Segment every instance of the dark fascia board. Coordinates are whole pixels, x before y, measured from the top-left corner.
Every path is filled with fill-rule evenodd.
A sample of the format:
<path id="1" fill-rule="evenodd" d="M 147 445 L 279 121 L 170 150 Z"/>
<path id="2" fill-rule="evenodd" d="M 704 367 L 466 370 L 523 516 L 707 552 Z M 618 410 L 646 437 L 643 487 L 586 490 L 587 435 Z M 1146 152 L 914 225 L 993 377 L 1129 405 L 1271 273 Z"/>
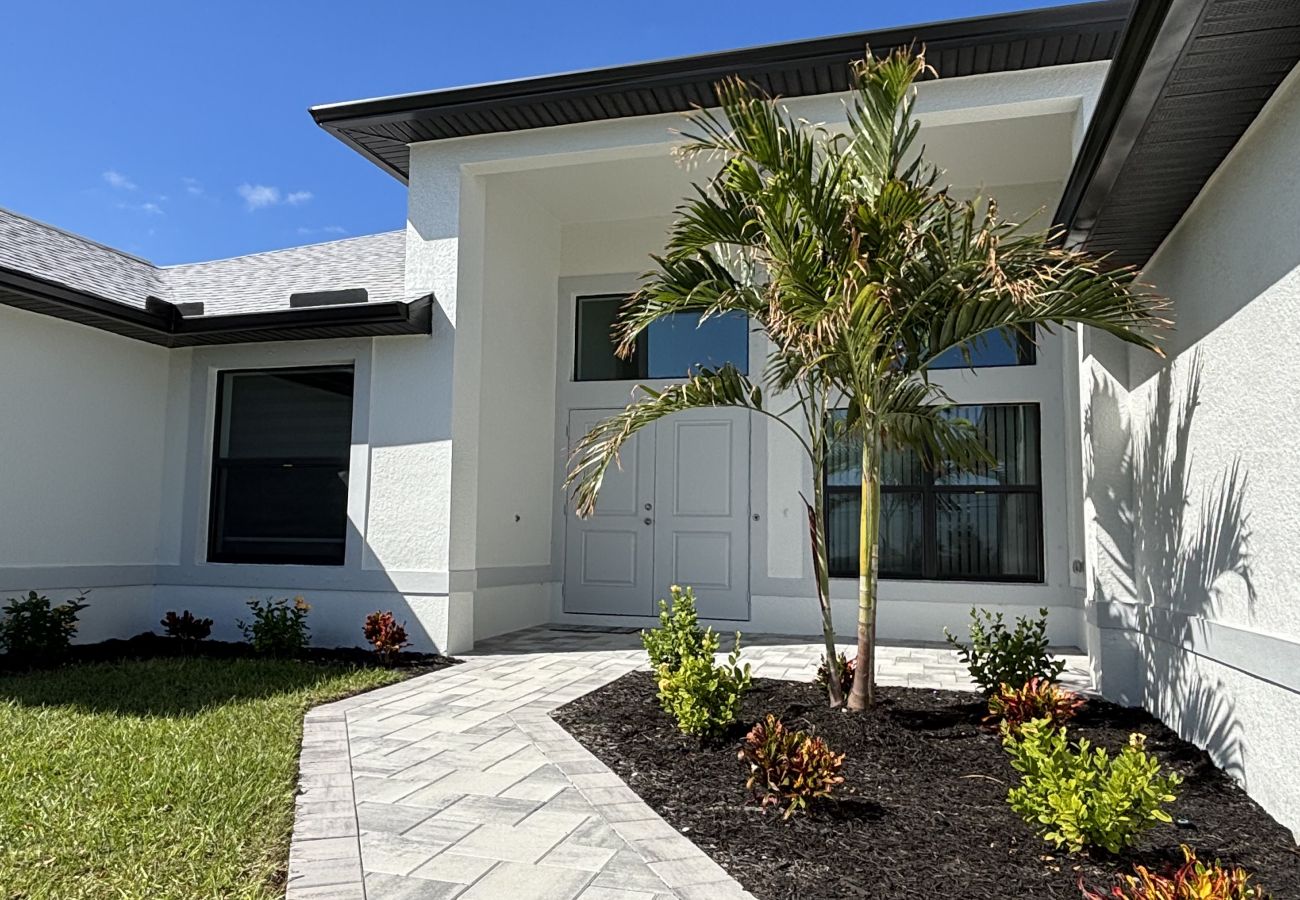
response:
<path id="1" fill-rule="evenodd" d="M 861 54 L 868 45 L 878 52 L 914 45 L 936 51 L 955 44 L 974 47 L 982 43 L 1052 33 L 1061 34 L 1077 28 L 1111 25 L 1117 27 L 1127 20 L 1136 0 L 1104 0 L 997 15 L 944 21 L 633 64 L 314 106 L 309 111 L 316 123 L 367 158 L 404 182 L 408 173 L 386 161 L 356 139 L 354 131 L 388 123 L 411 122 L 440 113 L 471 111 L 507 104 L 541 103 L 617 90 L 642 90 L 699 82 L 712 83 L 732 75 L 823 60 L 849 60 Z M 614 113 L 604 118 L 623 117 Z"/>
<path id="2" fill-rule="evenodd" d="M 146 309 L 132 307 L 26 273 L 0 266 L 0 303 L 71 321 L 168 348 L 201 345 L 343 337 L 432 334 L 432 294 L 412 301 L 394 301 L 199 317 L 183 317 L 173 303 L 149 297 Z"/>
<path id="3" fill-rule="evenodd" d="M 1063 239 L 1072 246 L 1084 241 L 1098 207 L 1115 182 L 1126 158 L 1136 143 L 1204 5 L 1204 0 L 1138 0 L 1100 93 L 1093 117 L 1053 220 L 1064 228 Z"/>
<path id="4" fill-rule="evenodd" d="M 1065 243 L 1104 255 L 1111 265 L 1145 266 L 1300 58 L 1300 4 L 1295 0 L 1276 0 L 1245 3 L 1234 0 L 1141 0 L 1120 46 L 1055 217 Z"/>

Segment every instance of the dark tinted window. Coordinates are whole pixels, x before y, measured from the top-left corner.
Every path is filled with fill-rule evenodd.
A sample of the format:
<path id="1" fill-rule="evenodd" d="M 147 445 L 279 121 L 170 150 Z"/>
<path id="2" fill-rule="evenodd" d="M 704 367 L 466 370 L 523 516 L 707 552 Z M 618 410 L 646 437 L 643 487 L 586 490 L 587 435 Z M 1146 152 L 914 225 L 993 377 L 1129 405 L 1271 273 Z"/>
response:
<path id="1" fill-rule="evenodd" d="M 935 359 L 930 369 L 948 369 L 974 367 L 999 367 L 1023 365 L 1033 365 L 1035 361 L 1035 348 L 1032 341 L 1022 336 L 999 331 L 979 338 L 965 345 L 970 357 L 968 362 L 961 346 L 952 348 Z"/>
<path id="2" fill-rule="evenodd" d="M 748 322 L 744 314 L 730 313 L 710 317 L 702 321 L 697 313 L 675 313 L 654 322 L 641 336 L 630 359 L 616 357 L 611 331 L 625 296 L 601 296 L 578 298 L 576 321 L 575 380 L 586 381 L 684 378 L 691 371 L 702 367 L 715 368 L 730 363 L 742 372 L 747 372 L 748 352 Z"/>
<path id="3" fill-rule="evenodd" d="M 224 372 L 219 374 L 209 547 L 209 560 L 223 562 L 282 563 L 337 565 L 343 564 L 347 523 L 346 507 L 354 374 L 350 368 L 322 368 Z"/>
<path id="4" fill-rule="evenodd" d="M 1030 404 L 954 407 L 949 414 L 970 420 L 997 462 L 965 470 L 947 464 L 928 471 L 911 451 L 889 450 L 882 464 L 880 560 L 880 577 L 1002 581 L 1039 581 L 1043 580 L 1038 406 Z M 860 442 L 845 437 L 831 444 L 826 475 L 827 537 L 830 573 L 838 578 L 858 576 L 860 489 Z"/>

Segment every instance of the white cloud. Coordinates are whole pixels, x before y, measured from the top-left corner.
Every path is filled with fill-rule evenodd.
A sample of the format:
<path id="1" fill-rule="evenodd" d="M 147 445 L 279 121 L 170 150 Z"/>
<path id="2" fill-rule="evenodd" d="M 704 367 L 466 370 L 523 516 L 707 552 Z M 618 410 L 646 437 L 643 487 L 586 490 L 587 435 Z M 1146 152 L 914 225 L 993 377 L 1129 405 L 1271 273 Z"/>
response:
<path id="1" fill-rule="evenodd" d="M 309 191 L 303 190 L 284 193 L 278 187 L 258 184 L 256 185 L 245 183 L 237 187 L 237 192 L 244 200 L 248 210 L 253 211 L 264 208 L 278 205 L 282 203 L 294 206 L 298 206 L 311 200 L 314 195 Z"/>
<path id="2" fill-rule="evenodd" d="M 114 170 L 106 170 L 102 175 L 105 182 L 112 188 L 123 190 L 135 190 L 137 185 L 123 174 Z"/>
<path id="3" fill-rule="evenodd" d="M 165 212 L 159 204 L 152 202 L 146 202 L 137 204 L 124 202 L 116 204 L 119 209 L 136 211 L 145 213 L 149 215 L 165 215 Z"/>
<path id="4" fill-rule="evenodd" d="M 296 229 L 298 235 L 303 236 L 326 235 L 344 235 L 348 234 L 347 228 L 337 225 L 328 225 L 319 227 L 311 227 L 301 226 Z"/>
<path id="5" fill-rule="evenodd" d="M 186 192 L 193 196 L 200 196 L 204 194 L 204 190 L 202 185 L 196 178 L 184 177 L 182 179 Z"/>
<path id="6" fill-rule="evenodd" d="M 262 185 L 252 185 L 245 183 L 237 187 L 237 192 L 244 200 L 249 210 L 253 211 L 278 204 L 281 200 L 281 192 L 277 187 Z"/>

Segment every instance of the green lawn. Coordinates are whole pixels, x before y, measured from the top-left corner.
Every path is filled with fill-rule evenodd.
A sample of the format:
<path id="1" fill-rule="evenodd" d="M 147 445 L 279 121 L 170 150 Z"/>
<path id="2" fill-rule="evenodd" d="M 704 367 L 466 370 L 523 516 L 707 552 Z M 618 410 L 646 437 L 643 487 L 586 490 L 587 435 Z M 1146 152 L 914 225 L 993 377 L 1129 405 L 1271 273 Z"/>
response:
<path id="1" fill-rule="evenodd" d="M 266 898 L 284 895 L 281 877 L 287 860 L 303 713 L 313 705 L 403 679 L 402 673 L 386 670 L 333 668 L 292 661 L 183 659 L 73 666 L 55 671 L 0 677 L 0 900 L 20 898 Z"/>

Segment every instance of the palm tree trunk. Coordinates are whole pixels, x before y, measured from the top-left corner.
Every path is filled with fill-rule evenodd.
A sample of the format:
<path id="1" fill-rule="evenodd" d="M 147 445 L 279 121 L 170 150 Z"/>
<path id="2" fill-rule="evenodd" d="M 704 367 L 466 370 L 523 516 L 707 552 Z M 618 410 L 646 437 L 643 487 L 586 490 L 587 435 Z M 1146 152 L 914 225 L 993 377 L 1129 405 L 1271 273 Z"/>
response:
<path id="1" fill-rule="evenodd" d="M 823 467 L 814 464 L 814 500 L 812 504 L 805 503 L 807 511 L 814 572 L 821 615 L 828 675 L 827 682 L 828 701 L 831 708 L 839 708 L 845 704 L 836 662 L 837 652 L 829 591 L 829 582 L 825 522 Z"/>
<path id="2" fill-rule="evenodd" d="M 859 603 L 857 629 L 857 662 L 854 680 L 848 701 L 849 710 L 861 710 L 875 706 L 875 645 L 877 602 L 877 589 L 880 483 L 880 462 L 881 440 L 873 429 L 869 429 L 863 440 L 861 467 L 861 491 L 859 541 Z"/>

